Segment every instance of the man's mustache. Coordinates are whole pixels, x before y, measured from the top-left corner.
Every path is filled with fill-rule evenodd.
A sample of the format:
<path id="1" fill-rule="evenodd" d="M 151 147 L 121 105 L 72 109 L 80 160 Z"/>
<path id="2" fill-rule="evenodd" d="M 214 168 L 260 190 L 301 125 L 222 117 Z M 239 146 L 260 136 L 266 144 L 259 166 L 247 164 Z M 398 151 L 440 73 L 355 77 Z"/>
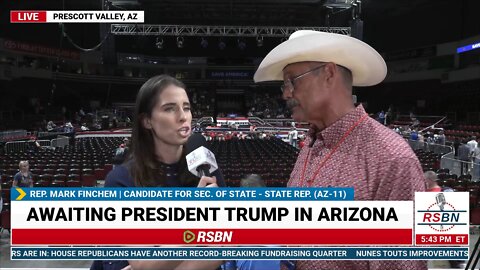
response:
<path id="1" fill-rule="evenodd" d="M 297 100 L 293 99 L 288 99 L 286 102 L 287 107 L 288 109 L 292 109 L 294 107 L 299 105 L 299 102 Z"/>

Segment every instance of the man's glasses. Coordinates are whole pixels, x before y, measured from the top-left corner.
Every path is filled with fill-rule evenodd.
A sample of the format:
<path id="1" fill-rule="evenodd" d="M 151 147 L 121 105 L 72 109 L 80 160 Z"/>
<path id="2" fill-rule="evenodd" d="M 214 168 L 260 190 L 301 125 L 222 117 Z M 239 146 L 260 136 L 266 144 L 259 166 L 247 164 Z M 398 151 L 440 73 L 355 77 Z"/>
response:
<path id="1" fill-rule="evenodd" d="M 292 93 L 294 89 L 294 85 L 295 81 L 317 70 L 321 68 L 327 64 L 328 63 L 325 63 L 303 73 L 286 80 L 282 86 L 281 87 L 280 86 L 282 93 L 286 90 L 288 90 Z"/>

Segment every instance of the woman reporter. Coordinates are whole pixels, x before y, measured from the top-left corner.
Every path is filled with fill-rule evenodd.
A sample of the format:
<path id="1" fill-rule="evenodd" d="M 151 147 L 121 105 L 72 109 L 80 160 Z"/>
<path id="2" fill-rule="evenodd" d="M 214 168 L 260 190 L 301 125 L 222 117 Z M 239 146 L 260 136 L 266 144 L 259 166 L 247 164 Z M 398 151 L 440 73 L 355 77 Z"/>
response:
<path id="1" fill-rule="evenodd" d="M 219 170 L 215 171 L 212 177 L 204 177 L 200 179 L 189 172 L 187 166 L 185 145 L 191 133 L 191 106 L 183 83 L 174 78 L 167 75 L 160 75 L 152 78 L 143 84 L 137 95 L 131 141 L 131 148 L 130 155 L 124 164 L 116 167 L 113 171 L 108 174 L 105 185 L 107 187 L 184 187 L 225 186 L 222 174 Z"/>
<path id="2" fill-rule="evenodd" d="M 186 149 L 185 145 L 191 133 L 191 124 L 192 116 L 190 103 L 183 83 L 167 75 L 160 75 L 151 78 L 142 85 L 137 96 L 131 142 L 131 152 L 125 163 L 114 168 L 107 176 L 105 186 L 110 187 L 208 187 L 226 186 L 220 170 L 216 170 L 211 178 L 204 176 L 200 179 L 188 171 L 186 160 Z M 162 260 L 160 261 L 128 261 L 133 269 L 215 269 L 223 262 L 219 261 L 174 261 Z"/>

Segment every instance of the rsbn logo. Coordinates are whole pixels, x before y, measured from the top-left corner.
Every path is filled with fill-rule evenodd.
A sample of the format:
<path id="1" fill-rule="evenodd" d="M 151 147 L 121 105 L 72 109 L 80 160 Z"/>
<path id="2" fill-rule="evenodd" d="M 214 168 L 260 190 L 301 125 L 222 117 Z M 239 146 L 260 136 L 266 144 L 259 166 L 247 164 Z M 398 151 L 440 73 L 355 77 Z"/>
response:
<path id="1" fill-rule="evenodd" d="M 445 232 L 450 230 L 456 226 L 454 225 L 467 225 L 463 222 L 460 222 L 460 218 L 463 213 L 466 213 L 466 210 L 457 210 L 454 205 L 447 201 L 443 193 L 438 193 L 435 197 L 435 202 L 428 206 L 427 210 L 418 210 L 418 212 L 423 213 L 423 219 L 416 225 L 428 226 L 434 230 L 440 232 Z"/>
<path id="2" fill-rule="evenodd" d="M 183 240 L 186 243 L 193 243 L 191 242 L 198 243 L 228 243 L 232 242 L 233 232 L 234 231 L 208 231 L 200 230 L 195 234 L 194 232 L 187 230 L 188 231 L 184 231 Z"/>

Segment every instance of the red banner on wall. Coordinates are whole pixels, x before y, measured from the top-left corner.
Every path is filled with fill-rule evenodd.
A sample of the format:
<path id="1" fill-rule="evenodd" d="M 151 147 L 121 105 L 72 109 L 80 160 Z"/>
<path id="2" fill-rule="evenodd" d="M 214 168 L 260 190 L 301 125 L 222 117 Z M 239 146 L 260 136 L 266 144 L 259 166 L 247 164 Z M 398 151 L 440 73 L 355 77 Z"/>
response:
<path id="1" fill-rule="evenodd" d="M 80 53 L 72 50 L 56 48 L 35 44 L 28 43 L 19 41 L 10 40 L 6 39 L 3 44 L 4 48 L 8 50 L 14 51 L 31 53 L 41 55 L 47 56 L 67 58 L 71 59 L 76 60 L 80 59 Z"/>

